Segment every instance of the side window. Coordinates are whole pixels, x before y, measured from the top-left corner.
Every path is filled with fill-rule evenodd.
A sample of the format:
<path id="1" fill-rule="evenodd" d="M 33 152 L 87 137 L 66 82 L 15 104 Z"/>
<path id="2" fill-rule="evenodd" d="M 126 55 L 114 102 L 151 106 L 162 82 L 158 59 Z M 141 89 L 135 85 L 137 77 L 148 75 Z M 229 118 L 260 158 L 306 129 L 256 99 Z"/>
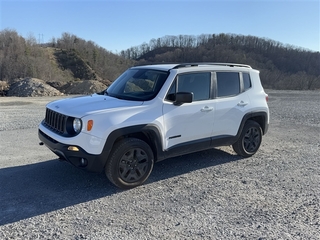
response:
<path id="1" fill-rule="evenodd" d="M 251 86 L 251 81 L 249 73 L 242 73 L 243 78 L 244 90 L 245 91 L 250 88 L 251 88 L 252 84 Z"/>
<path id="2" fill-rule="evenodd" d="M 210 90 L 211 74 L 210 72 L 206 72 L 204 73 L 199 73 L 183 74 L 178 76 L 177 92 L 192 92 L 194 96 L 192 101 L 198 101 L 210 99 Z"/>
<path id="3" fill-rule="evenodd" d="M 232 96 L 236 95 L 240 93 L 240 82 L 239 73 L 237 72 L 217 72 L 217 97 L 223 97 Z"/>

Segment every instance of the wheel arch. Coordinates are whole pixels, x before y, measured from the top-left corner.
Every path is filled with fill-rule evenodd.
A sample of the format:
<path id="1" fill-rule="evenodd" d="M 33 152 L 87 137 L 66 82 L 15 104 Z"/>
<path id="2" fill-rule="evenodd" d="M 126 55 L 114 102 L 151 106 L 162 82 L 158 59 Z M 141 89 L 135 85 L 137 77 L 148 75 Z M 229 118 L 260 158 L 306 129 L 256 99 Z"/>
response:
<path id="1" fill-rule="evenodd" d="M 260 126 L 262 130 L 263 135 L 267 133 L 268 129 L 268 114 L 265 112 L 250 112 L 245 115 L 242 120 L 237 134 L 237 138 L 239 137 L 245 124 L 248 120 L 252 120 L 258 123 Z"/>
<path id="2" fill-rule="evenodd" d="M 267 116 L 265 115 L 255 115 L 251 117 L 247 120 L 252 120 L 258 123 L 261 127 L 263 135 L 266 134 L 266 133 L 268 129 L 267 120 Z"/>
<path id="3" fill-rule="evenodd" d="M 117 129 L 110 133 L 107 139 L 102 153 L 105 160 L 105 164 L 115 143 L 124 138 L 137 138 L 144 141 L 149 145 L 153 152 L 155 162 L 160 159 L 164 159 L 162 148 L 162 141 L 161 132 L 157 126 L 153 124 L 143 124 L 139 125 L 131 126 Z"/>

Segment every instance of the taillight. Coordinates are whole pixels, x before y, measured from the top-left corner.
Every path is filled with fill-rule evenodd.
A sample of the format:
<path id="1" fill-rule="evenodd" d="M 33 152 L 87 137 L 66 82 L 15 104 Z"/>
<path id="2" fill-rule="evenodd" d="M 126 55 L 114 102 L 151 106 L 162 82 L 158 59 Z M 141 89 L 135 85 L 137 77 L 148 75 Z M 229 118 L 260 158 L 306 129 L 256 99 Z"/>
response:
<path id="1" fill-rule="evenodd" d="M 268 94 L 266 94 L 266 102 L 268 102 Z"/>

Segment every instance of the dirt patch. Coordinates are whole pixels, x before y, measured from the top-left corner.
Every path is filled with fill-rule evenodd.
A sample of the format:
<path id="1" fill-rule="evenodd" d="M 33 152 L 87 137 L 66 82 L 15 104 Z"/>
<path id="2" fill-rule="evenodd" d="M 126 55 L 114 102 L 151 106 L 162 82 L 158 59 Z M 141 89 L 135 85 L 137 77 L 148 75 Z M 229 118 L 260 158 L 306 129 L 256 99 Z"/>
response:
<path id="1" fill-rule="evenodd" d="M 32 102 L 16 101 L 13 101 L 9 102 L 0 102 L 0 106 L 17 106 L 28 105 L 33 104 Z"/>

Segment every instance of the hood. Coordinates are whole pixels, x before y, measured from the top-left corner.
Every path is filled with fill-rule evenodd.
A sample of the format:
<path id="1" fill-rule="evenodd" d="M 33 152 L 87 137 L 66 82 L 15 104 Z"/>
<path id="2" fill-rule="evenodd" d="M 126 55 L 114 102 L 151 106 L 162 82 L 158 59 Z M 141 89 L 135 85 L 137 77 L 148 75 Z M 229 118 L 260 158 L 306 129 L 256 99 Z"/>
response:
<path id="1" fill-rule="evenodd" d="M 143 101 L 132 101 L 119 99 L 108 96 L 103 95 L 93 94 L 93 95 L 77 97 L 70 98 L 58 100 L 47 104 L 47 108 L 65 115 L 76 117 L 80 118 L 86 115 L 104 111 L 109 111 L 115 108 L 123 108 L 135 106 L 139 106 L 143 104 Z"/>

